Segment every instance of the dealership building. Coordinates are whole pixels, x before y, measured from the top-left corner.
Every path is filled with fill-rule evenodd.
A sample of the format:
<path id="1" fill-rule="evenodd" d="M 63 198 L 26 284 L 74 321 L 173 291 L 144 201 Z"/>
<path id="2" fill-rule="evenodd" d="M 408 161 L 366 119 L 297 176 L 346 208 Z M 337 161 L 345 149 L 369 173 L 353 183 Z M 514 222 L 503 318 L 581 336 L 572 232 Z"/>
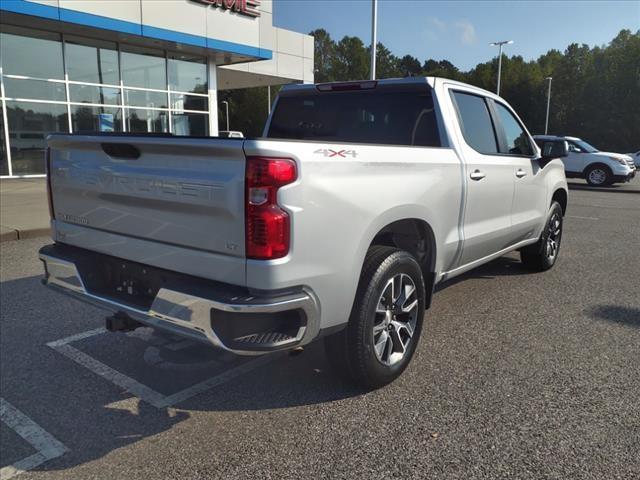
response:
<path id="1" fill-rule="evenodd" d="M 54 132 L 129 132 L 172 133 L 177 135 L 218 136 L 218 91 L 222 90 L 313 81 L 313 37 L 273 26 L 272 2 L 267 0 L 0 0 L 0 98 L 2 109 L 0 120 L 0 177 L 41 176 L 44 172 L 43 150 L 47 134 Z"/>

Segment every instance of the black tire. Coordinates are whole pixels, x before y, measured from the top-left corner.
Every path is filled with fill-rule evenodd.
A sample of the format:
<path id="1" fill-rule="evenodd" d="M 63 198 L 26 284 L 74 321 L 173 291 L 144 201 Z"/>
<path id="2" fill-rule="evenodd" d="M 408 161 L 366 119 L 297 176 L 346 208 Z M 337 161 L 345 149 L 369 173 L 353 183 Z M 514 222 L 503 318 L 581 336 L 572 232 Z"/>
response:
<path id="1" fill-rule="evenodd" d="M 354 303 L 347 326 L 344 330 L 325 338 L 325 350 L 330 364 L 339 372 L 347 375 L 354 382 L 367 388 L 378 388 L 391 382 L 401 375 L 413 357 L 421 333 L 425 308 L 425 285 L 421 269 L 415 258 L 408 253 L 395 248 L 383 246 L 373 246 L 367 253 L 358 286 Z M 389 292 L 393 290 L 399 281 L 400 286 L 399 292 L 411 292 L 408 296 L 403 294 L 390 302 L 384 314 L 379 311 Z M 410 313 L 403 313 L 402 306 L 415 304 Z M 384 335 L 388 337 L 381 353 L 380 347 Z M 409 327 L 395 328 L 405 324 Z M 374 346 L 374 341 L 378 341 L 378 347 Z M 413 334 L 409 336 L 410 326 Z M 378 330 L 375 334 L 374 327 Z"/>
<path id="2" fill-rule="evenodd" d="M 585 179 L 589 185 L 597 187 L 601 187 L 611 185 L 613 182 L 613 174 L 609 167 L 605 165 L 596 164 L 589 167 L 585 170 Z"/>
<path id="3" fill-rule="evenodd" d="M 539 272 L 549 270 L 556 262 L 559 254 L 562 236 L 563 218 L 563 213 L 562 208 L 559 203 L 554 201 L 552 204 L 548 214 L 546 223 L 540 238 L 537 243 L 524 248 L 520 251 L 521 261 L 528 269 Z"/>

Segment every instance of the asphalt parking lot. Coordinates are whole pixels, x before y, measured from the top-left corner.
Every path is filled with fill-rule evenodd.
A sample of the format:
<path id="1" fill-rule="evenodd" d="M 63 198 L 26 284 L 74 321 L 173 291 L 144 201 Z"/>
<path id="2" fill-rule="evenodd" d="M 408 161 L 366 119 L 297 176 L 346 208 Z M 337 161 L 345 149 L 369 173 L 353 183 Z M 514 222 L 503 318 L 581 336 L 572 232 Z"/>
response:
<path id="1" fill-rule="evenodd" d="M 48 239 L 26 240 L 1 244 L 0 403 L 1 477 L 6 479 L 24 469 L 18 478 L 128 478 L 279 478 L 555 478 L 632 479 L 640 475 L 640 194 L 572 189 L 560 258 L 553 271 L 534 275 L 522 269 L 515 255 L 506 256 L 438 288 L 415 360 L 398 382 L 375 392 L 362 392 L 330 374 L 321 345 L 312 345 L 301 355 L 240 359 L 145 329 L 128 334 L 104 333 L 102 311 L 47 291 L 39 282 L 41 268 L 35 253 Z"/>

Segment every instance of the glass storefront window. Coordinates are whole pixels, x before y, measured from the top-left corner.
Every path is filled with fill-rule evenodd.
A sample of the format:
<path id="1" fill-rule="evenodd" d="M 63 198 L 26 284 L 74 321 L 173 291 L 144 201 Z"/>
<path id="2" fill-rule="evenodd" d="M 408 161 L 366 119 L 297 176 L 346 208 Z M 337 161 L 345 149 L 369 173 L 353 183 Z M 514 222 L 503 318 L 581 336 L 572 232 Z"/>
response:
<path id="1" fill-rule="evenodd" d="M 48 134 L 59 132 L 103 132 L 166 133 L 170 131 L 177 135 L 207 136 L 209 132 L 208 66 L 206 57 L 182 52 L 174 52 L 66 34 L 61 34 L 2 24 L 0 35 L 0 62 L 5 95 L 0 101 L 6 103 L 7 121 L 3 126 L 0 121 L 0 176 L 44 174 L 43 152 Z"/>
<path id="2" fill-rule="evenodd" d="M 177 110 L 181 111 L 185 110 L 208 111 L 208 98 L 206 97 L 193 96 L 181 94 L 175 94 L 171 93 L 171 108 Z"/>
<path id="3" fill-rule="evenodd" d="M 72 123 L 73 133 L 84 132 L 88 133 L 103 132 L 122 132 L 122 108 L 111 107 L 74 105 L 71 107 Z"/>
<path id="4" fill-rule="evenodd" d="M 207 94 L 207 69 L 205 59 L 201 57 L 194 57 L 186 55 L 170 55 L 168 62 L 169 83 L 171 90 L 182 92 L 198 93 Z"/>
<path id="5" fill-rule="evenodd" d="M 9 175 L 9 171 L 8 158 L 6 151 L 6 146 L 4 132 L 5 134 L 3 115 L 0 114 L 0 175 Z M 0 107 L 2 102 L 0 100 Z"/>
<path id="6" fill-rule="evenodd" d="M 0 54 L 4 74 L 22 75 L 40 78 L 64 79 L 62 47 L 60 35 L 7 27 L 8 31 L 0 33 Z"/>
<path id="7" fill-rule="evenodd" d="M 45 174 L 44 155 L 45 141 L 48 134 L 52 132 L 68 132 L 67 105 L 7 101 L 8 130 L 9 128 L 12 167 L 14 175 L 29 174 Z"/>
<path id="8" fill-rule="evenodd" d="M 71 37 L 65 37 L 65 48 L 67 71 L 70 80 L 92 83 L 119 85 L 120 81 L 119 76 L 119 67 L 118 54 L 116 45 L 106 42 L 98 42 Z"/>
<path id="9" fill-rule="evenodd" d="M 66 101 L 65 83 L 51 82 L 37 80 L 30 80 L 9 78 L 5 77 L 4 80 L 6 98 L 15 98 L 60 101 Z"/>
<path id="10" fill-rule="evenodd" d="M 208 114 L 196 114 L 192 113 L 186 114 L 182 114 L 174 113 L 172 116 L 172 129 L 174 135 L 197 136 L 208 136 Z"/>
<path id="11" fill-rule="evenodd" d="M 167 93 L 137 90 L 125 90 L 125 104 L 128 106 L 139 106 L 153 108 L 167 108 Z"/>
<path id="12" fill-rule="evenodd" d="M 120 105 L 120 89 L 107 87 L 100 87 L 85 85 L 69 84 L 70 102 L 114 105 Z"/>
<path id="13" fill-rule="evenodd" d="M 168 126 L 168 112 L 156 110 L 134 109 L 127 109 L 127 115 L 126 119 L 127 127 L 127 131 L 131 132 L 146 133 L 165 133 L 169 131 Z"/>
<path id="14" fill-rule="evenodd" d="M 126 86 L 143 88 L 167 90 L 166 67 L 166 61 L 162 52 L 155 52 L 148 50 L 137 49 L 130 51 L 125 51 L 121 52 L 122 74 L 123 81 Z"/>

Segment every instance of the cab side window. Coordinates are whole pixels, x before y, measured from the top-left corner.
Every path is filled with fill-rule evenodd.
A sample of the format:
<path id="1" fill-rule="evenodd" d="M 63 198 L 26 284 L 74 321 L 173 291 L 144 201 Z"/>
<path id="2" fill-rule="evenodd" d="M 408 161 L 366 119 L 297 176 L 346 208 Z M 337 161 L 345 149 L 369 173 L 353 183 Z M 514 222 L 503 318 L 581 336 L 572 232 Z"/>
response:
<path id="1" fill-rule="evenodd" d="M 568 142 L 569 150 L 571 152 L 578 153 L 582 153 L 582 150 L 578 145 L 571 141 Z"/>
<path id="2" fill-rule="evenodd" d="M 529 137 L 521 125 L 511 112 L 501 103 L 495 102 L 496 111 L 504 131 L 506 143 L 506 151 L 500 152 L 508 154 L 527 156 L 533 156 L 533 149 Z"/>
<path id="3" fill-rule="evenodd" d="M 497 141 L 494 126 L 491 118 L 486 100 L 480 96 L 454 91 L 453 96 L 458 114 L 458 119 L 460 123 L 464 138 L 467 144 L 475 150 L 480 153 L 491 155 L 498 153 Z"/>

